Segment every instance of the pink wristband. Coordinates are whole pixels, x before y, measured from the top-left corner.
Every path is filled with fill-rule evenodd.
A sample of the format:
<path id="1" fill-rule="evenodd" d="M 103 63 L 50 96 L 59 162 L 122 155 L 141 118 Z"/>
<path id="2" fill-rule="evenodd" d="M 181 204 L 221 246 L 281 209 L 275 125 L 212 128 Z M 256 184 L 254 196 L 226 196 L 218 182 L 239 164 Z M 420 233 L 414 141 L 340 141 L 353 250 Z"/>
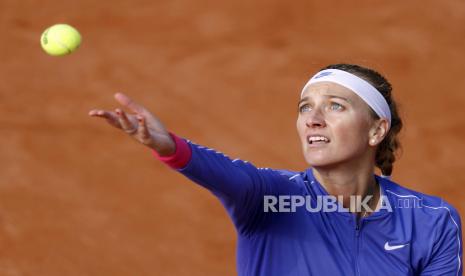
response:
<path id="1" fill-rule="evenodd" d="M 166 156 L 161 156 L 153 149 L 153 155 L 158 159 L 167 165 L 174 169 L 180 169 L 185 167 L 190 160 L 192 155 L 192 151 L 190 147 L 185 140 L 177 136 L 170 132 L 170 136 L 171 136 L 175 143 L 176 150 L 172 155 Z"/>

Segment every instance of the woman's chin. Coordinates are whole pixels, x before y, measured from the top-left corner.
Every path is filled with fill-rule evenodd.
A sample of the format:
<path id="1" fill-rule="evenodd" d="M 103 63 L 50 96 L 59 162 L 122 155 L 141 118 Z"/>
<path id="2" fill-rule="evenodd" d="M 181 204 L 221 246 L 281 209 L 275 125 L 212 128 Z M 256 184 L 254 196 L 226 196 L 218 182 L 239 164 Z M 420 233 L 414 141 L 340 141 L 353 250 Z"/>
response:
<path id="1" fill-rule="evenodd" d="M 328 159 L 330 158 L 318 158 L 313 157 L 309 158 L 306 158 L 307 163 L 312 167 L 324 167 L 332 165 L 335 162 L 330 162 L 332 161 Z"/>
<path id="2" fill-rule="evenodd" d="M 317 154 L 311 153 L 313 154 L 308 154 L 305 158 L 306 162 L 310 165 L 309 166 L 316 168 L 319 167 L 323 168 L 326 167 L 330 167 L 341 162 L 342 160 L 336 156 L 329 154 Z"/>
<path id="3" fill-rule="evenodd" d="M 334 158 L 334 156 L 331 156 L 330 152 L 323 150 L 316 150 L 312 149 L 304 151 L 305 159 L 309 165 L 322 165 L 327 164 L 330 160 Z"/>

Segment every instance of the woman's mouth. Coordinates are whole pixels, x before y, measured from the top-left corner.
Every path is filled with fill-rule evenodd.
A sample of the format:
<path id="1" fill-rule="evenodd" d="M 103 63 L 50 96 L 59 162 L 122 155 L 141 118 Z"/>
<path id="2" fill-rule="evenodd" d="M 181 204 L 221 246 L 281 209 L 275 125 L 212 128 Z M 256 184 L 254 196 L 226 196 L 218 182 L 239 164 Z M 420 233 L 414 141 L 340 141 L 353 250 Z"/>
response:
<path id="1" fill-rule="evenodd" d="M 330 139 L 325 136 L 321 135 L 309 135 L 308 137 L 307 135 L 307 140 L 309 144 L 309 145 L 313 146 L 317 146 L 327 144 L 330 142 Z"/>

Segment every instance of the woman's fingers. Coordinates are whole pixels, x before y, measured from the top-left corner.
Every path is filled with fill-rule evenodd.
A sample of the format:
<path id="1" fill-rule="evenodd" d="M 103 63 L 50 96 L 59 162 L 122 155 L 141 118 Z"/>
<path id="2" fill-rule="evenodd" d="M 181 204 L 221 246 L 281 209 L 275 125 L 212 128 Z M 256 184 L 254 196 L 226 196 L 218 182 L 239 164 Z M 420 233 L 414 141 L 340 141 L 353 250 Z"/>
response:
<path id="1" fill-rule="evenodd" d="M 89 116 L 93 116 L 91 117 L 97 116 L 98 112 L 98 110 L 96 109 L 92 109 L 94 110 L 90 110 L 88 114 Z"/>
<path id="2" fill-rule="evenodd" d="M 173 140 L 159 119 L 141 105 L 137 104 L 127 96 L 121 93 L 117 93 L 113 96 L 122 106 L 127 108 L 136 114 L 128 114 L 120 108 L 117 109 L 113 112 L 97 109 L 91 110 L 89 113 L 90 116 L 104 118 L 112 125 L 124 131 L 138 141 L 143 144 L 155 150 L 161 154 L 167 155 L 172 154 L 175 150 L 175 145 Z"/>
<path id="3" fill-rule="evenodd" d="M 105 117 L 107 115 L 105 110 L 98 109 L 94 109 L 90 111 L 89 112 L 89 116 L 96 117 Z"/>
<path id="4" fill-rule="evenodd" d="M 147 120 L 145 116 L 141 115 L 137 115 L 138 127 L 136 139 L 140 142 L 149 147 L 155 150 L 163 156 L 171 155 L 175 152 L 176 148 L 175 144 L 169 133 L 165 131 L 160 133 L 160 132 L 153 133 L 152 127 L 147 125 Z M 152 133 L 150 132 L 152 129 Z"/>
<path id="5" fill-rule="evenodd" d="M 122 105 L 128 108 L 132 111 L 138 114 L 145 114 L 148 112 L 147 111 L 143 106 L 136 103 L 130 98 L 124 94 L 122 93 L 116 93 L 114 96 L 115 99 Z"/>
<path id="6" fill-rule="evenodd" d="M 116 93 L 114 96 L 117 101 L 122 105 L 134 112 L 138 115 L 142 115 L 144 117 L 145 123 L 148 128 L 154 132 L 163 134 L 167 133 L 165 128 L 159 119 L 155 116 L 143 106 L 135 102 L 129 97 L 122 93 Z"/>
<path id="7" fill-rule="evenodd" d="M 89 112 L 89 116 L 94 117 L 104 118 L 109 124 L 117 128 L 121 128 L 118 118 L 115 113 L 106 111 L 104 110 L 96 109 L 94 109 Z"/>
<path id="8" fill-rule="evenodd" d="M 138 124 L 137 133 L 138 131 L 138 136 L 141 142 L 146 145 L 150 145 L 152 142 L 152 138 L 150 133 L 146 124 L 146 118 L 141 115 L 137 115 Z"/>
<path id="9" fill-rule="evenodd" d="M 132 135 L 137 132 L 137 126 L 132 123 L 128 118 L 126 114 L 123 110 L 119 109 L 116 109 L 115 112 L 118 117 L 118 121 L 121 126 L 121 127 L 127 134 Z"/>

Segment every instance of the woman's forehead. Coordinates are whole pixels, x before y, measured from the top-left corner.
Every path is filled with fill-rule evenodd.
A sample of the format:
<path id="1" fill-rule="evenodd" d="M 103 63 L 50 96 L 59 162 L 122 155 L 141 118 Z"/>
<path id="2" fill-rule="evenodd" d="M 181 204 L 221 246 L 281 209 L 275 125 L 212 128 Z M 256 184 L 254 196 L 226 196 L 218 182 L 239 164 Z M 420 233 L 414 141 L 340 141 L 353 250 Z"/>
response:
<path id="1" fill-rule="evenodd" d="M 333 96 L 342 97 L 352 101 L 357 101 L 358 96 L 354 92 L 347 88 L 341 85 L 335 83 L 329 82 L 318 82 L 320 83 L 315 83 L 308 86 L 302 95 L 302 98 L 306 97 L 310 98 L 322 96 Z"/>

